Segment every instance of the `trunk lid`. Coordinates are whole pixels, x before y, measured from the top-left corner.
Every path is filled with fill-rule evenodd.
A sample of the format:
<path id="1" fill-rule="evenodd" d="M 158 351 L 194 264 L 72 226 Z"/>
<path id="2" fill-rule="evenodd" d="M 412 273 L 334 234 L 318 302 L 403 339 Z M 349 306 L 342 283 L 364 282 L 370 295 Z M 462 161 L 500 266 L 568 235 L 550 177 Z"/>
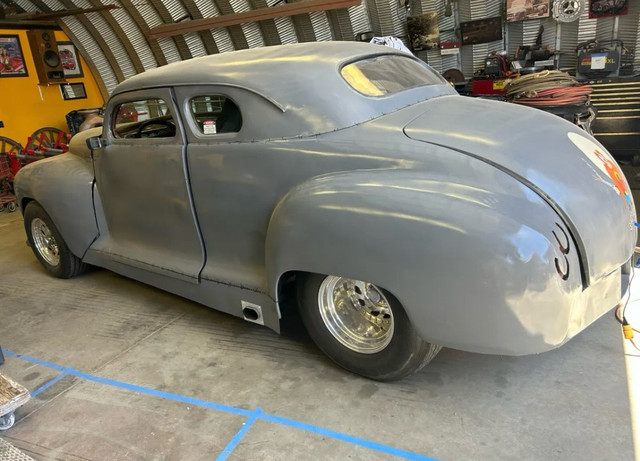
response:
<path id="1" fill-rule="evenodd" d="M 450 148 L 492 164 L 515 177 L 536 191 L 560 214 L 576 240 L 588 276 L 586 282 L 595 281 L 617 269 L 631 257 L 636 244 L 635 209 L 629 186 L 618 165 L 602 145 L 582 130 L 557 116 L 539 110 L 508 103 L 456 96 L 431 99 L 421 106 L 427 110 L 405 126 L 404 131 L 409 138 Z"/>

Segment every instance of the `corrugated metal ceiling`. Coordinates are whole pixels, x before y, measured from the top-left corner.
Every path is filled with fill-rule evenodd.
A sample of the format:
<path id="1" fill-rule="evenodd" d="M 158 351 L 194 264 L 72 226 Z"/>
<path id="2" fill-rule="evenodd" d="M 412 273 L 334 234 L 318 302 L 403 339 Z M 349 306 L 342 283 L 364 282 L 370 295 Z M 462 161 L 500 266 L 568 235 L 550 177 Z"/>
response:
<path id="1" fill-rule="evenodd" d="M 408 0 L 408 8 L 399 0 L 364 0 L 361 5 L 345 9 L 299 15 L 197 32 L 155 40 L 148 38 L 149 29 L 158 25 L 211 17 L 274 6 L 281 0 L 13 0 L 26 12 L 48 12 L 76 8 L 89 8 L 113 3 L 121 8 L 61 18 L 59 22 L 102 81 L 107 92 L 111 92 L 119 81 L 148 69 L 193 57 L 239 49 L 308 41 L 339 40 L 353 40 L 356 33 L 372 30 L 377 35 L 395 35 L 407 41 L 406 16 L 437 11 L 442 40 L 456 40 L 460 22 L 504 15 L 505 0 L 453 0 L 453 15 L 445 17 L 445 0 Z M 439 49 L 422 52 L 420 56 L 440 71 L 456 67 L 461 69 L 468 79 L 482 66 L 488 53 L 505 49 L 512 55 L 517 45 L 534 44 L 540 25 L 544 26 L 543 43 L 555 48 L 560 43 L 560 63 L 563 68 L 575 67 L 575 48 L 577 44 L 591 39 L 608 40 L 616 37 L 622 39 L 627 47 L 637 49 L 640 45 L 640 1 L 631 1 L 627 16 L 589 19 L 586 9 L 576 22 L 559 24 L 551 18 L 504 24 L 504 40 L 462 47 L 460 55 L 441 55 Z M 635 70 L 640 70 L 640 53 L 634 57 Z"/>

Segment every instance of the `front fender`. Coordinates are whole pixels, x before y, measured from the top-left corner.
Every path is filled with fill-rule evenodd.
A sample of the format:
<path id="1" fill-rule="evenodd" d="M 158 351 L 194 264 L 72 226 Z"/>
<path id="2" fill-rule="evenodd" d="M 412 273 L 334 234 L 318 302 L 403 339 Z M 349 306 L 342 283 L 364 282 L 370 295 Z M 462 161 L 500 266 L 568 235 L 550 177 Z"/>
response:
<path id="1" fill-rule="evenodd" d="M 472 165 L 452 171 L 358 171 L 315 178 L 294 189 L 279 203 L 272 216 L 267 237 L 267 271 L 270 294 L 275 297 L 280 276 L 289 271 L 302 271 L 335 275 L 369 281 L 389 290 L 401 302 L 422 339 L 441 345 L 469 351 L 518 355 L 551 349 L 566 341 L 568 325 L 571 320 L 571 296 L 582 289 L 579 259 L 572 238 L 561 219 L 545 201 L 521 183 L 490 165 L 474 161 Z M 570 240 L 573 251 L 567 256 L 560 252 L 554 233 Z"/>
<path id="2" fill-rule="evenodd" d="M 75 256 L 82 258 L 88 248 L 98 234 L 92 199 L 92 190 L 94 177 L 90 156 L 78 156 L 67 153 L 32 163 L 22 168 L 16 176 L 14 185 L 18 201 L 23 207 L 29 200 L 35 200 L 45 209 L 60 232 L 66 244 Z"/>

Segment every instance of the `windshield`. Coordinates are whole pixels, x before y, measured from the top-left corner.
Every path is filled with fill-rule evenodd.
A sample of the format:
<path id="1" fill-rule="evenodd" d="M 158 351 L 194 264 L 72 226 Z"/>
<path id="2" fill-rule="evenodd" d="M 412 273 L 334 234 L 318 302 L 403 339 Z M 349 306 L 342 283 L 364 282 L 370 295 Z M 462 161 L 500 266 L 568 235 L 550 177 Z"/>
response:
<path id="1" fill-rule="evenodd" d="M 385 55 L 352 63 L 343 67 L 341 71 L 342 76 L 353 89 L 367 96 L 382 96 L 392 94 L 404 90 L 420 86 L 446 84 L 446 82 L 439 74 L 408 56 L 392 55 Z"/>

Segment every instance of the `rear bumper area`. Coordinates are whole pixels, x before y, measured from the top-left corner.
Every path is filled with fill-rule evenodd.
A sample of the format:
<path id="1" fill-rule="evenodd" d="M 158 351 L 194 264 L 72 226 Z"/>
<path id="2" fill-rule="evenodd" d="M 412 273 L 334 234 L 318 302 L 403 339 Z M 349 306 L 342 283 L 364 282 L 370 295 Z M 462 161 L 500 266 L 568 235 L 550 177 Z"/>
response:
<path id="1" fill-rule="evenodd" d="M 624 302 L 624 298 L 628 291 L 630 283 L 631 259 L 625 264 L 583 291 L 576 298 L 572 306 L 570 319 L 564 343 L 586 328 L 604 314 L 617 306 L 620 302 Z"/>
<path id="2" fill-rule="evenodd" d="M 629 261 L 584 290 L 578 280 L 570 287 L 565 288 L 560 283 L 551 282 L 538 289 L 529 288 L 516 295 L 508 296 L 500 301 L 500 295 L 494 292 L 494 304 L 483 303 L 486 308 L 467 310 L 465 315 L 456 316 L 456 321 L 441 323 L 439 327 L 426 332 L 418 330 L 425 341 L 455 349 L 478 353 L 517 356 L 541 353 L 560 347 L 619 304 L 629 288 L 629 272 L 631 260 Z"/>

